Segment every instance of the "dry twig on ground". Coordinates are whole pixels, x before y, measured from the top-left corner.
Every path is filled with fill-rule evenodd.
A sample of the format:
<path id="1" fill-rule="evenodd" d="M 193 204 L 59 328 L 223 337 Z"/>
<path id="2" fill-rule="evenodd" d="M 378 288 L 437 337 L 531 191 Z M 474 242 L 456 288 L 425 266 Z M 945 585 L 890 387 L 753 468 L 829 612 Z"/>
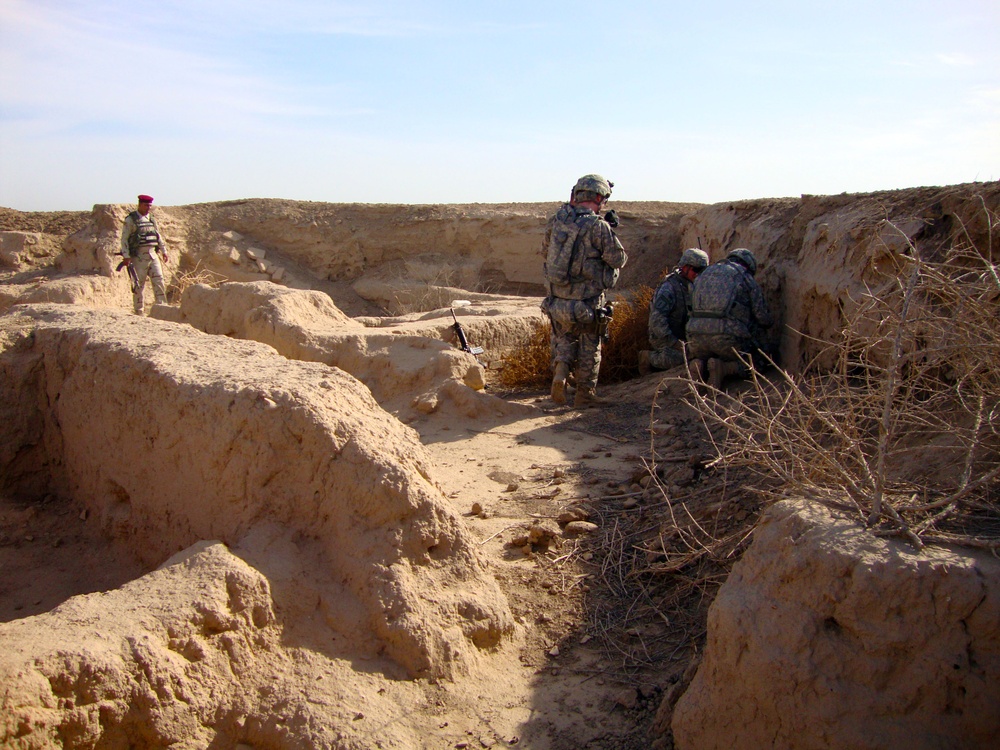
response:
<path id="1" fill-rule="evenodd" d="M 187 288 L 196 284 L 203 284 L 213 287 L 218 287 L 227 280 L 225 276 L 201 267 L 200 260 L 192 269 L 176 273 L 171 281 L 167 290 L 168 299 L 175 302 L 179 302 L 184 292 Z"/>

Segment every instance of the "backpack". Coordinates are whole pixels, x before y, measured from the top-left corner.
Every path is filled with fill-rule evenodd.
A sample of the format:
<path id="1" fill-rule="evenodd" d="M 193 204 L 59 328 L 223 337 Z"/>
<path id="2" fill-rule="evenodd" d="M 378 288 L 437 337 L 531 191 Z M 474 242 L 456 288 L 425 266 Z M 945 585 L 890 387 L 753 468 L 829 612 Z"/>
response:
<path id="1" fill-rule="evenodd" d="M 583 280 L 582 272 L 584 259 L 578 251 L 580 237 L 601 217 L 596 214 L 584 214 L 576 217 L 571 208 L 567 211 L 565 206 L 557 213 L 546 254 L 544 272 L 546 279 L 553 287 L 564 287 Z"/>
<path id="2" fill-rule="evenodd" d="M 731 262 L 724 262 L 711 265 L 700 274 L 694 283 L 691 296 L 691 317 L 700 318 L 714 318 L 721 319 L 730 317 L 737 298 L 737 293 L 741 286 L 744 272 L 742 268 Z"/>

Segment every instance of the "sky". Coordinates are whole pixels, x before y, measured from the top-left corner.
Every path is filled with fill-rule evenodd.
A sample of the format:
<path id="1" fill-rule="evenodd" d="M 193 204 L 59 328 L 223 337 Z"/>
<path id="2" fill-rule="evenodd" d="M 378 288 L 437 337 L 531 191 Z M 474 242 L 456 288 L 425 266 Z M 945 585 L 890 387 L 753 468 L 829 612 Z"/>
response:
<path id="1" fill-rule="evenodd" d="M 579 175 L 600 172 L 615 183 L 614 199 L 712 203 L 751 198 L 836 194 L 1000 179 L 1000 3 L 995 0 L 665 0 L 595 4 L 552 2 L 269 0 L 163 0 L 145 3 L 92 0 L 0 0 L 0 206 L 27 211 L 90 209 L 94 204 L 134 202 L 137 193 L 150 193 L 157 204 L 172 205 L 261 197 L 332 202 L 393 203 L 497 203 L 565 200 Z"/>

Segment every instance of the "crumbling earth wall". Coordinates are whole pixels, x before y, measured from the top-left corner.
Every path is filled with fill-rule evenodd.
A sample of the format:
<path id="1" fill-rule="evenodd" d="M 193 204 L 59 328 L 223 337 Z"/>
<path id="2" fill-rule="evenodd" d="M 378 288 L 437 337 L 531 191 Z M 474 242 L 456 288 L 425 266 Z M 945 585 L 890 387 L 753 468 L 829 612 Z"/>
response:
<path id="1" fill-rule="evenodd" d="M 777 318 L 772 334 L 780 349 L 780 365 L 795 373 L 818 356 L 820 366 L 831 366 L 833 359 L 821 356 L 831 342 L 837 342 L 861 296 L 876 293 L 887 284 L 895 284 L 902 259 L 919 255 L 923 260 L 940 261 L 944 250 L 957 244 L 974 247 L 986 258 L 1000 258 L 1000 236 L 994 224 L 1000 212 L 1000 181 L 833 196 L 803 196 L 799 199 L 762 199 L 706 205 L 681 220 L 682 244 L 686 247 L 702 245 L 715 262 L 737 247 L 751 248 L 758 260 L 758 279 Z"/>
<path id="2" fill-rule="evenodd" d="M 543 284 L 540 248 L 546 221 L 557 203 L 416 206 L 337 204 L 257 199 L 154 209 L 172 252 L 167 276 L 209 271 L 216 278 L 237 281 L 269 280 L 293 288 L 322 290 L 351 315 L 394 315 L 440 308 L 459 290 L 540 296 Z M 703 247 L 715 261 L 737 247 L 749 247 L 759 258 L 758 278 L 778 321 L 771 334 L 780 347 L 780 363 L 794 373 L 810 362 L 835 340 L 860 297 L 889 283 L 901 259 L 916 251 L 930 260 L 954 242 L 965 242 L 994 257 L 1000 250 L 1000 233 L 992 226 L 1000 206 L 1000 181 L 861 194 L 750 200 L 709 205 L 613 201 L 622 219 L 618 232 L 630 255 L 618 288 L 624 292 L 641 285 L 655 286 L 663 272 L 674 265 L 685 247 Z M 64 273 L 94 272 L 114 288 L 119 307 L 129 308 L 126 275 L 114 273 L 120 224 L 129 206 L 95 206 L 90 224 L 65 239 L 59 265 Z M 88 302 L 85 289 L 67 289 L 54 296 L 30 298 L 114 305 L 115 294 L 103 291 Z M 37 223 L 7 217 L 4 225 L 34 228 Z M 17 300 L 0 298 L 4 308 Z"/>
<path id="3" fill-rule="evenodd" d="M 202 334 L 193 328 L 115 312 L 50 305 L 20 307 L 0 318 L 6 347 L 0 355 L 0 385 L 6 418 L 0 428 L 0 493 L 52 493 L 71 498 L 88 510 L 109 534 L 153 565 L 197 541 L 216 538 L 265 566 L 296 567 L 274 561 L 301 554 L 300 569 L 282 576 L 298 589 L 286 599 L 323 612 L 333 630 L 370 634 L 366 647 L 401 664 L 410 674 L 449 675 L 469 670 L 479 650 L 493 648 L 515 629 L 506 601 L 484 566 L 460 519 L 449 510 L 433 480 L 417 435 L 379 407 L 367 389 L 343 371 L 322 364 L 290 361 L 264 344 Z"/>
<path id="4" fill-rule="evenodd" d="M 783 501 L 771 507 L 755 532 L 754 541 L 722 587 L 708 614 L 708 639 L 701 667 L 674 710 L 672 727 L 678 750 L 744 747 L 779 747 L 799 750 L 827 748 L 993 748 L 1000 731 L 1000 563 L 991 554 L 929 547 L 918 553 L 901 541 L 877 538 L 852 519 L 846 519 L 817 504 L 804 501 Z"/>
<path id="5" fill-rule="evenodd" d="M 205 332 L 264 342 L 289 358 L 326 363 L 348 372 L 369 387 L 378 402 L 395 413 L 408 415 L 411 409 L 429 414 L 447 403 L 466 417 L 474 418 L 481 413 L 508 413 L 512 407 L 504 401 L 480 392 L 485 387 L 485 375 L 482 367 L 473 356 L 439 339 L 367 328 L 344 315 L 327 296 L 317 292 L 284 289 L 268 282 L 226 284 L 219 288 L 197 285 L 187 288 L 179 310 L 184 321 Z"/>

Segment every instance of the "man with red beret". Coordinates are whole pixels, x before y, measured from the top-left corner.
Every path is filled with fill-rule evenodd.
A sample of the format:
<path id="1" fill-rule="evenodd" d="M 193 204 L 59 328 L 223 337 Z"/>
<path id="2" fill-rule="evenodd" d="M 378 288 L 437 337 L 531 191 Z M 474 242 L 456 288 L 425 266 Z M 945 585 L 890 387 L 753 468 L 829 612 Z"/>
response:
<path id="1" fill-rule="evenodd" d="M 131 268 L 133 279 L 133 306 L 136 314 L 143 314 L 143 291 L 147 276 L 151 280 L 156 303 L 167 303 L 162 267 L 157 252 L 162 258 L 163 262 L 167 263 L 168 257 L 162 235 L 155 220 L 149 213 L 153 200 L 151 196 L 143 194 L 138 196 L 138 207 L 124 219 L 121 237 L 121 254 L 124 258 L 123 264 Z"/>

